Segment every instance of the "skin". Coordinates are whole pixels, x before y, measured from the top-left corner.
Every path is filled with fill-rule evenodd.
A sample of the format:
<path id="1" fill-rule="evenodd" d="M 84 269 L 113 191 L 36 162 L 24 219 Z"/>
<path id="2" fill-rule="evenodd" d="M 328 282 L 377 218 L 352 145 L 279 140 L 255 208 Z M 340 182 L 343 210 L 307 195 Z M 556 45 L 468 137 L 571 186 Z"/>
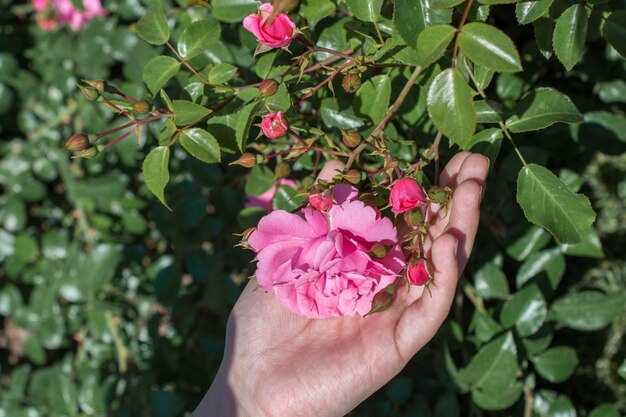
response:
<path id="1" fill-rule="evenodd" d="M 390 310 L 364 318 L 350 317 L 316 320 L 298 316 L 284 309 L 273 295 L 256 289 L 256 281 L 248 284 L 233 309 L 228 322 L 225 356 L 214 382 L 192 417 L 220 416 L 225 417 L 340 417 L 347 413 L 399 373 L 413 356 L 432 338 L 443 323 L 451 307 L 460 273 L 463 269 L 471 252 L 479 221 L 479 208 L 489 164 L 488 159 L 480 155 L 463 152 L 452 158 L 440 175 L 440 185 L 453 187 L 453 197 L 446 215 L 440 207 L 433 207 L 429 214 L 431 237 L 427 243 L 434 271 L 433 281 L 430 287 L 432 295 L 423 294 L 423 287 L 402 287 Z M 342 165 L 338 160 L 326 165 L 319 178 L 331 178 Z"/>

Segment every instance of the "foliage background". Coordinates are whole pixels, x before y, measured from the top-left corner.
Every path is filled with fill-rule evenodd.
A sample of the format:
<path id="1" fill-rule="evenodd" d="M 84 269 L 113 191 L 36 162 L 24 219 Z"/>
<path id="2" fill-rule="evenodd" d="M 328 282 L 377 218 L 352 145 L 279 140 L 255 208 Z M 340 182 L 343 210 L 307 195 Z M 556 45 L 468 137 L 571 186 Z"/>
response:
<path id="1" fill-rule="evenodd" d="M 74 131 L 99 132 L 121 123 L 107 110 L 84 99 L 75 86 L 80 79 L 109 79 L 133 97 L 150 97 L 141 80 L 145 64 L 164 50 L 144 43 L 134 33 L 134 25 L 152 2 L 145 0 L 104 1 L 109 17 L 93 21 L 81 32 L 43 32 L 35 26 L 28 3 L 0 0 L 0 261 L 0 416 L 178 416 L 191 411 L 205 392 L 222 358 L 226 318 L 251 270 L 249 254 L 233 246 L 242 227 L 238 214 L 244 204 L 245 169 L 204 164 L 176 147 L 171 160 L 168 200 L 173 210 L 169 212 L 148 192 L 140 176 L 141 161 L 158 136 L 160 125 L 152 125 L 94 160 L 72 160 L 60 147 Z M 450 318 L 435 340 L 416 356 L 401 374 L 352 413 L 356 416 L 401 416 L 522 415 L 526 411 L 538 416 L 617 416 L 626 414 L 626 315 L 623 308 L 626 285 L 626 264 L 622 252 L 626 242 L 626 118 L 626 62 L 601 40 L 597 22 L 590 25 L 584 57 L 572 71 L 565 72 L 558 60 L 542 58 L 531 26 L 517 25 L 513 6 L 494 6 L 489 20 L 512 37 L 523 57 L 525 72 L 497 75 L 487 92 L 507 107 L 519 101 L 524 93 L 537 86 L 552 86 L 567 94 L 586 117 L 580 125 L 560 125 L 522 135 L 518 141 L 526 158 L 548 166 L 590 197 L 598 215 L 593 236 L 577 246 L 557 245 L 547 233 L 527 222 L 515 201 L 515 178 L 519 165 L 508 143 L 503 143 L 491 172 L 475 252 L 463 276 Z M 223 38 L 215 52 L 198 57 L 198 66 L 221 62 L 238 65 L 243 79 L 256 83 L 253 39 L 237 25 L 222 24 Z M 358 31 L 323 15 L 338 5 L 332 0 L 304 0 L 299 12 L 317 23 L 312 31 L 340 50 L 361 36 Z M 406 107 L 402 122 L 390 126 L 408 139 L 430 141 L 434 132 L 423 112 L 423 89 L 419 90 Z M 209 15 L 205 8 L 183 9 L 183 2 L 168 12 L 176 37 L 191 21 Z M 184 95 L 190 78 L 180 72 L 168 90 L 173 97 Z M 341 109 L 353 99 L 337 89 L 337 102 Z M 554 8 L 563 11 L 570 2 L 556 0 Z M 624 8 L 624 2 L 613 0 L 604 7 Z M 543 306 L 530 308 L 529 302 L 545 299 Z M 339 4 L 339 13 L 346 15 L 346 6 Z M 225 154 L 226 163 L 237 156 Z"/>

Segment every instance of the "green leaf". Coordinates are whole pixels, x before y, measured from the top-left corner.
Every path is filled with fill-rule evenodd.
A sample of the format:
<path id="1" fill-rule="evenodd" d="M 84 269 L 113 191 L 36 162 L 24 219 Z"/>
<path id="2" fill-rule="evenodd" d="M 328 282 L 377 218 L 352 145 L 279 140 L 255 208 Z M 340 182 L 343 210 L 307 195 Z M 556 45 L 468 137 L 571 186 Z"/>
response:
<path id="1" fill-rule="evenodd" d="M 432 63 L 437 61 L 445 52 L 448 46 L 454 37 L 456 30 L 455 28 L 449 25 L 435 25 L 425 28 L 418 36 L 416 50 L 416 62 L 425 67 Z"/>
<path id="2" fill-rule="evenodd" d="M 527 231 L 510 245 L 506 249 L 508 255 L 517 261 L 521 261 L 525 259 L 530 255 L 543 248 L 550 240 L 550 235 L 542 228 L 534 226 L 531 226 Z"/>
<path id="3" fill-rule="evenodd" d="M 626 10 L 618 10 L 611 13 L 604 23 L 603 31 L 603 35 L 605 39 L 622 57 L 626 57 Z"/>
<path id="4" fill-rule="evenodd" d="M 598 259 L 606 258 L 603 250 L 601 241 L 596 230 L 592 229 L 590 234 L 583 240 L 577 244 L 569 245 L 562 245 L 563 252 L 569 256 L 573 256 L 588 257 Z"/>
<path id="5" fill-rule="evenodd" d="M 235 131 L 235 135 L 238 148 L 242 153 L 246 146 L 248 139 L 250 128 L 252 124 L 254 118 L 261 104 L 254 102 L 247 105 L 240 109 Z"/>
<path id="6" fill-rule="evenodd" d="M 607 103 L 626 103 L 626 81 L 618 79 L 597 83 L 594 90 L 597 94 L 602 102 Z"/>
<path id="7" fill-rule="evenodd" d="M 177 126 L 185 126 L 197 122 L 211 113 L 211 110 L 190 101 L 182 100 L 173 100 L 172 104 L 173 104 L 174 121 Z"/>
<path id="8" fill-rule="evenodd" d="M 207 163 L 215 163 L 220 162 L 221 158 L 220 149 L 218 142 L 210 133 L 205 130 L 197 128 L 184 130 L 179 137 L 179 140 L 184 149 L 197 159 Z"/>
<path id="9" fill-rule="evenodd" d="M 331 97 L 322 99 L 320 113 L 325 124 L 329 127 L 334 127 L 342 129 L 359 129 L 365 125 L 364 119 L 356 115 L 352 107 L 344 108 L 346 109 L 340 108 L 337 99 Z"/>
<path id="10" fill-rule="evenodd" d="M 218 20 L 229 23 L 239 23 L 248 15 L 256 12 L 260 2 L 256 0 L 211 0 L 212 9 L 211 14 Z"/>
<path id="11" fill-rule="evenodd" d="M 164 56 L 157 56 L 146 63 L 143 72 L 143 80 L 152 94 L 155 95 L 172 77 L 176 75 L 180 68 L 180 64 L 175 58 Z"/>
<path id="12" fill-rule="evenodd" d="M 212 47 L 220 38 L 221 31 L 219 23 L 217 21 L 204 19 L 194 22 L 183 31 L 178 42 L 178 52 L 184 59 L 188 60 Z"/>
<path id="13" fill-rule="evenodd" d="M 507 4 L 516 3 L 520 1 L 521 0 L 479 0 L 479 3 L 489 5 L 503 4 Z"/>
<path id="14" fill-rule="evenodd" d="M 625 359 L 620 366 L 617 372 L 620 377 L 625 380 L 626 380 L 626 359 Z"/>
<path id="15" fill-rule="evenodd" d="M 524 1 L 516 4 L 516 15 L 518 23 L 523 25 L 531 23 L 534 21 L 547 14 L 554 1 L 555 0 L 532 0 L 530 1 Z"/>
<path id="16" fill-rule="evenodd" d="M 463 2 L 465 0 L 430 0 L 428 3 L 431 8 L 434 9 L 446 9 L 451 8 Z"/>
<path id="17" fill-rule="evenodd" d="M 474 22 L 463 26 L 458 36 L 458 44 L 463 53 L 474 63 L 499 72 L 512 72 L 521 71 L 522 67 L 519 55 L 514 44 L 506 34 L 493 26 L 484 23 Z"/>
<path id="18" fill-rule="evenodd" d="M 275 185 L 274 173 L 267 167 L 260 165 L 255 165 L 251 170 L 244 189 L 246 195 L 253 196 L 258 196 L 266 192 Z"/>
<path id="19" fill-rule="evenodd" d="M 620 413 L 615 404 L 606 403 L 598 406 L 593 409 L 588 415 L 588 417 L 620 417 Z"/>
<path id="20" fill-rule="evenodd" d="M 484 299 L 506 299 L 509 294 L 509 288 L 507 279 L 502 269 L 493 263 L 487 263 L 477 271 L 474 277 L 474 285 L 477 293 Z"/>
<path id="21" fill-rule="evenodd" d="M 556 289 L 562 278 L 565 271 L 565 257 L 562 255 L 561 248 L 553 248 L 530 255 L 520 267 L 516 277 L 516 284 L 517 288 L 523 287 L 528 281 L 542 272 L 545 272 L 548 277 L 552 289 Z"/>
<path id="22" fill-rule="evenodd" d="M 165 187 L 169 181 L 169 176 L 168 165 L 170 153 L 169 147 L 163 146 L 159 146 L 159 147 L 152 149 L 146 157 L 143 163 L 142 168 L 145 183 L 148 188 L 162 203 L 164 205 L 169 208 L 164 197 L 164 191 Z"/>
<path id="23" fill-rule="evenodd" d="M 477 338 L 483 343 L 487 342 L 493 338 L 496 334 L 500 333 L 503 329 L 501 325 L 497 321 L 492 318 L 490 314 L 481 312 L 477 308 L 474 312 L 474 316 L 473 321 L 475 324 L 475 328 L 474 332 Z"/>
<path id="24" fill-rule="evenodd" d="M 455 68 L 451 68 L 440 73 L 432 83 L 428 92 L 427 103 L 428 111 L 435 126 L 454 143 L 464 148 L 471 139 L 476 128 L 476 111 L 472 97 L 473 93 L 462 74 Z"/>
<path id="25" fill-rule="evenodd" d="M 148 43 L 155 45 L 161 45 L 166 43 L 169 39 L 170 33 L 167 21 L 161 4 L 157 1 L 150 7 L 144 16 L 140 19 L 136 25 L 136 29 L 138 36 Z"/>
<path id="26" fill-rule="evenodd" d="M 492 80 L 494 75 L 494 71 L 479 65 L 474 65 L 474 79 L 477 89 L 484 90 L 488 87 Z"/>
<path id="27" fill-rule="evenodd" d="M 418 35 L 426 28 L 438 24 L 449 24 L 451 20 L 451 10 L 435 10 L 430 7 L 427 0 L 394 0 L 394 6 L 393 23 L 398 32 L 407 45 L 414 47 L 417 43 Z"/>
<path id="28" fill-rule="evenodd" d="M 276 210 L 280 210 L 293 211 L 305 203 L 306 201 L 305 197 L 301 195 L 297 195 L 298 191 L 292 187 L 287 185 L 283 185 L 278 187 L 272 201 L 273 207 Z"/>
<path id="29" fill-rule="evenodd" d="M 506 408 L 516 402 L 521 394 L 522 387 L 517 378 L 519 367 L 517 360 L 517 351 L 512 334 L 507 332 L 480 349 L 467 366 L 459 371 L 457 379 L 462 385 L 471 387 L 473 399 L 483 408 L 493 410 Z"/>
<path id="30" fill-rule="evenodd" d="M 557 122 L 572 123 L 579 123 L 583 121 L 583 117 L 576 107 L 568 97 L 557 90 L 550 88 L 540 88 L 525 96 L 517 106 L 514 112 L 515 114 L 508 119 L 506 123 L 507 127 L 511 132 L 516 133 L 543 129 Z"/>
<path id="31" fill-rule="evenodd" d="M 301 4 L 300 8 L 300 12 L 304 18 L 306 18 L 310 25 L 315 26 L 319 21 L 333 13 L 337 7 L 335 3 L 331 0 L 304 0 Z"/>
<path id="32" fill-rule="evenodd" d="M 362 113 L 368 115 L 374 124 L 378 124 L 384 117 L 388 108 L 391 95 L 391 82 L 388 75 L 384 74 L 372 77 L 362 84 L 356 95 L 361 100 L 357 100 L 358 110 Z"/>
<path id="33" fill-rule="evenodd" d="M 503 120 L 502 114 L 508 111 L 502 104 L 491 100 L 479 100 L 475 102 L 475 106 L 477 114 L 477 123 L 484 123 L 497 124 Z"/>
<path id="34" fill-rule="evenodd" d="M 533 22 L 533 29 L 537 46 L 541 54 L 547 59 L 551 58 L 553 51 L 552 46 L 552 42 L 554 30 L 554 23 L 552 19 L 548 18 L 539 18 Z"/>
<path id="35" fill-rule="evenodd" d="M 513 295 L 504 305 L 500 315 L 500 322 L 507 328 L 515 327 L 519 336 L 524 337 L 530 336 L 539 330 L 544 323 L 547 317 L 548 311 L 546 302 L 542 294 L 537 285 L 533 284 L 522 289 Z"/>
<path id="36" fill-rule="evenodd" d="M 548 350 L 533 359 L 535 369 L 540 376 L 552 383 L 559 383 L 564 381 L 571 376 L 578 364 L 578 358 L 575 348 L 564 346 L 560 346 Z"/>
<path id="37" fill-rule="evenodd" d="M 235 66 L 225 63 L 217 64 L 210 69 L 208 76 L 208 81 L 215 84 L 223 84 L 227 82 L 233 78 L 236 74 L 238 70 Z"/>
<path id="38" fill-rule="evenodd" d="M 557 177 L 544 167 L 534 164 L 530 164 L 520 170 L 517 181 L 517 201 L 522 208 L 526 217 L 529 221 L 546 229 L 561 243 L 577 243 L 588 235 L 596 216 L 587 197 L 573 192 Z"/>
<path id="39" fill-rule="evenodd" d="M 281 83 L 278 88 L 275 94 L 271 96 L 266 99 L 266 104 L 269 109 L 274 112 L 280 111 L 287 112 L 291 107 L 291 97 L 285 83 Z"/>
<path id="40" fill-rule="evenodd" d="M 601 329 L 610 323 L 624 308 L 626 300 L 626 296 L 621 292 L 610 294 L 606 294 L 596 291 L 581 291 L 564 296 L 555 301 L 551 308 L 551 318 L 560 324 L 576 330 L 585 331 L 593 331 Z"/>
<path id="41" fill-rule="evenodd" d="M 380 18 L 380 11 L 382 6 L 383 0 L 345 0 L 346 5 L 354 17 L 362 21 L 369 22 L 377 22 Z"/>
<path id="42" fill-rule="evenodd" d="M 584 46 L 587 34 L 588 14 L 584 4 L 578 3 L 565 10 L 557 20 L 554 31 L 553 42 L 553 49 L 558 58 L 568 71 L 572 69 L 582 56 Z"/>

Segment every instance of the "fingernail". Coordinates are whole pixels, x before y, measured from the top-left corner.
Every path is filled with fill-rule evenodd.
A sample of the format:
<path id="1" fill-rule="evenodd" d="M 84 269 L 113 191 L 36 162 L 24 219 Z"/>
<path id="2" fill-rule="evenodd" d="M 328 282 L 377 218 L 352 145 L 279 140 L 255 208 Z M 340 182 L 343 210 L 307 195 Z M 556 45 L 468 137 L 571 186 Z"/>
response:
<path id="1" fill-rule="evenodd" d="M 456 238 L 453 246 L 453 253 L 456 255 L 458 252 L 458 243 L 459 243 L 457 239 Z"/>
<path id="2" fill-rule="evenodd" d="M 483 186 L 482 184 L 480 193 L 481 197 L 481 201 L 484 197 L 486 189 L 484 185 Z"/>

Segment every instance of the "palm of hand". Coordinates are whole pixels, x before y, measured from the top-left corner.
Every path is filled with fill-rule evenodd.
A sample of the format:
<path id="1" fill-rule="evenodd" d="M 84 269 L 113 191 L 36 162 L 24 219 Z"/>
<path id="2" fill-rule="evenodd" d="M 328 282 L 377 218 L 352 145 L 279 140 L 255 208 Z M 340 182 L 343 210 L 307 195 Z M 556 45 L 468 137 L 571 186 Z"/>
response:
<path id="1" fill-rule="evenodd" d="M 482 184 L 488 171 L 488 161 L 480 155 L 461 153 L 454 157 L 442 172 L 440 184 L 452 186 L 454 192 L 447 216 L 440 209 L 430 213 L 431 235 L 426 246 L 431 248 L 431 258 L 435 272 L 431 288 L 432 296 L 421 297 L 423 287 L 401 287 L 392 307 L 387 311 L 367 317 L 347 317 L 323 320 L 313 320 L 290 313 L 280 305 L 273 295 L 257 289 L 254 281 L 248 285 L 234 308 L 229 322 L 227 338 L 227 353 L 224 365 L 229 369 L 230 378 L 250 404 L 241 404 L 250 415 L 287 416 L 342 416 L 395 376 L 421 347 L 431 339 L 446 317 L 453 298 L 460 269 L 464 266 L 472 246 L 478 223 Z"/>

